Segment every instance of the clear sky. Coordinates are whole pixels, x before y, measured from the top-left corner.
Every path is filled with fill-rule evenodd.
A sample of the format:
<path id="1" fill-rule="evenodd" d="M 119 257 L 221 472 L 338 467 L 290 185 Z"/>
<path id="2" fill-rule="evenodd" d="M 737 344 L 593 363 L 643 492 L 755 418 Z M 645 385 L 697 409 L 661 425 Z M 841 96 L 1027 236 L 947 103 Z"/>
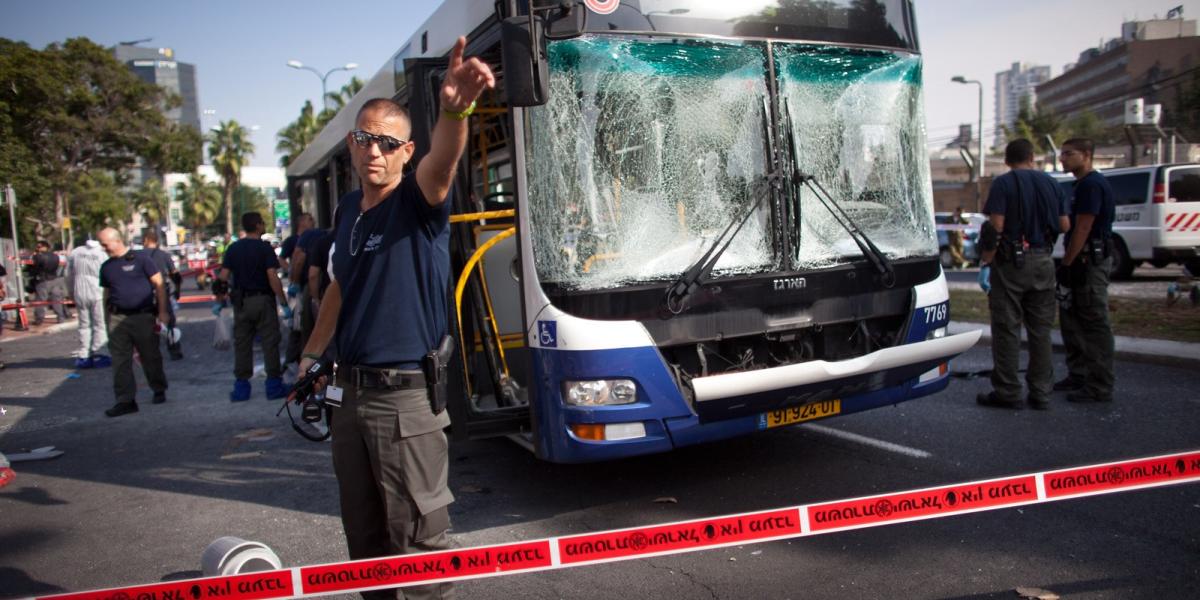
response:
<path id="1" fill-rule="evenodd" d="M 405 0 L 364 4 L 306 0 L 211 0 L 204 2 L 53 0 L 0 0 L 0 35 L 39 47 L 71 37 L 86 36 L 103 45 L 149 37 L 155 38 L 145 46 L 173 47 L 177 60 L 196 65 L 201 110 L 216 110 L 215 116 L 202 118 L 205 129 L 221 120 L 234 119 L 248 127 L 256 126 L 254 165 L 276 165 L 275 132 L 296 117 L 305 98 L 319 105 L 320 81 L 313 73 L 285 67 L 291 58 L 323 70 L 353 62 L 360 64 L 356 74 L 365 80 L 373 76 L 438 5 L 440 0 Z M 931 145 L 942 145 L 956 134 L 958 124 L 977 122 L 977 88 L 949 82 L 955 74 L 984 82 L 984 131 L 994 128 L 992 97 L 995 74 L 1020 61 L 1050 65 L 1055 76 L 1084 49 L 1119 35 L 1121 21 L 1164 16 L 1172 7 L 1183 4 L 1185 18 L 1200 19 L 1200 0 L 916 0 L 918 23 L 925 63 L 927 119 Z M 347 82 L 351 75 L 341 71 L 328 77 L 331 92 Z"/>

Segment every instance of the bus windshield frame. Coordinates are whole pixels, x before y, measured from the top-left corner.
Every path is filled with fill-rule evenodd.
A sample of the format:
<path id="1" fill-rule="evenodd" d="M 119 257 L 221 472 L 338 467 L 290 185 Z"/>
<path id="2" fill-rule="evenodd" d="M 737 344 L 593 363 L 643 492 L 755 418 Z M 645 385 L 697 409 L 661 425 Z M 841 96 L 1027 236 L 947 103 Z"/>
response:
<path id="1" fill-rule="evenodd" d="M 811 41 L 858 46 L 870 46 L 919 51 L 911 0 L 624 0 L 615 11 L 605 16 L 592 12 L 587 15 L 586 31 L 594 33 L 637 33 L 678 34 L 692 36 L 714 36 L 741 39 L 762 39 Z"/>

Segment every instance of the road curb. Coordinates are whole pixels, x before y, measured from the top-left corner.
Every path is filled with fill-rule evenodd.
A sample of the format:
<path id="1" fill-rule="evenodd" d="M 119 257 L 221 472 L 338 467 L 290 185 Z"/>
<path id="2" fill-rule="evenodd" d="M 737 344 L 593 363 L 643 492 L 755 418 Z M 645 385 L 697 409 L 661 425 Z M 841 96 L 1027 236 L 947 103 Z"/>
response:
<path id="1" fill-rule="evenodd" d="M 1200 367 L 1200 344 L 1163 340 L 1122 336 L 1114 336 L 1114 358 L 1136 362 L 1175 367 L 1184 367 L 1191 368 Z M 953 334 L 982 329 L 982 335 L 978 343 L 990 345 L 991 341 L 990 325 L 985 323 L 952 321 L 948 327 L 948 333 Z M 1052 331 L 1052 345 L 1057 352 L 1065 350 L 1060 331 Z M 1027 345 L 1022 332 L 1022 346 Z"/>
<path id="2" fill-rule="evenodd" d="M 33 338 L 79 328 L 76 321 L 60 323 L 39 329 L 35 331 L 12 332 L 0 338 L 0 343 L 8 343 L 15 342 L 20 340 Z"/>

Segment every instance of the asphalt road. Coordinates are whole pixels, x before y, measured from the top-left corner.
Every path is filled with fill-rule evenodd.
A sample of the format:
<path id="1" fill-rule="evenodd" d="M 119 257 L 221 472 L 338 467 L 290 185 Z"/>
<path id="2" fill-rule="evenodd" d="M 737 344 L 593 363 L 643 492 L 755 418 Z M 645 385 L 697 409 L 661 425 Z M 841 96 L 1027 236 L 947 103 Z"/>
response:
<path id="1" fill-rule="evenodd" d="M 203 305 L 183 310 L 186 361 L 166 364 L 171 386 L 168 404 L 151 405 L 145 388 L 141 413 L 111 420 L 101 414 L 112 401 L 109 371 L 85 371 L 68 380 L 73 331 L 2 344 L 7 369 L 0 373 L 0 450 L 9 453 L 53 444 L 67 453 L 56 460 L 17 463 L 18 479 L 0 491 L 0 598 L 124 585 L 199 576 L 200 553 L 216 537 L 234 535 L 268 544 L 288 567 L 345 560 L 328 444 L 303 441 L 262 397 L 261 380 L 255 380 L 255 400 L 234 405 L 227 402 L 232 356 L 207 348 L 211 317 Z M 974 405 L 974 394 L 988 389 L 987 379 L 956 377 L 945 393 L 890 408 L 644 458 L 599 464 L 566 466 L 545 464 L 507 440 L 471 442 L 452 446 L 453 538 L 464 547 L 735 513 L 1200 448 L 1198 376 L 1191 370 L 1122 362 L 1117 365 L 1117 401 L 1110 406 L 1075 406 L 1057 397 L 1050 412 L 989 410 Z M 460 598 L 1012 598 L 1018 586 L 1042 587 L 1070 598 L 1194 598 L 1200 583 L 1200 485 L 1183 485 L 791 540 L 461 583 Z M 988 349 L 982 346 L 952 364 L 952 372 L 965 374 L 990 367 Z M 854 433 L 898 448 L 846 440 L 829 430 Z M 253 442 L 243 434 L 264 428 L 274 436 Z"/>

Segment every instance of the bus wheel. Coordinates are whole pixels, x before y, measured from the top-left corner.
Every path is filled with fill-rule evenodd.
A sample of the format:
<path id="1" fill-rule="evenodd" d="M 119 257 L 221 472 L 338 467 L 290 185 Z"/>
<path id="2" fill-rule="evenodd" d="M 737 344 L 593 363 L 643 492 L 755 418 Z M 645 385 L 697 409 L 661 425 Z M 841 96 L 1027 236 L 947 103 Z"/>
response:
<path id="1" fill-rule="evenodd" d="M 1118 237 L 1114 239 L 1114 244 L 1113 261 L 1109 276 L 1113 279 L 1127 279 L 1131 277 L 1136 264 L 1131 258 L 1125 244 L 1121 238 Z"/>

